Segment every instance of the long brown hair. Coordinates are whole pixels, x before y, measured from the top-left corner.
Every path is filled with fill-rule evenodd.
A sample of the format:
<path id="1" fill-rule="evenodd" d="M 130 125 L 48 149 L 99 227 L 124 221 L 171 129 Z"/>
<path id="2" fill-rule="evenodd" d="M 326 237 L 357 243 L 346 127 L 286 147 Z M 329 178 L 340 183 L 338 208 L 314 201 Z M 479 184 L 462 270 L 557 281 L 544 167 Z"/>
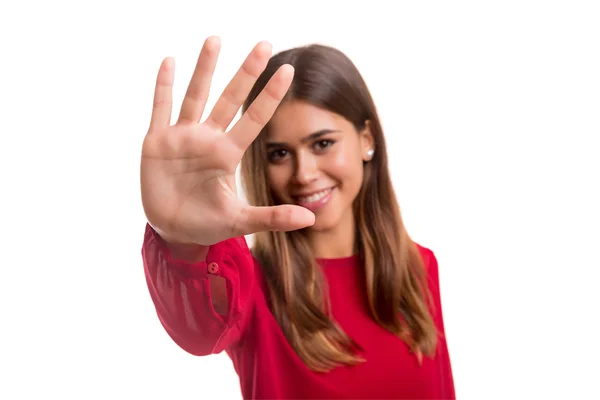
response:
<path id="1" fill-rule="evenodd" d="M 363 79 L 355 66 L 341 51 L 327 46 L 314 44 L 284 51 L 274 55 L 257 81 L 242 108 L 244 113 L 278 68 L 284 64 L 290 64 L 296 69 L 293 82 L 283 101 L 300 100 L 345 117 L 360 132 L 368 120 L 376 148 L 373 159 L 364 165 L 364 177 L 362 187 L 353 205 L 356 222 L 356 245 L 364 268 L 365 286 L 372 316 L 379 324 L 404 340 L 415 353 L 433 356 L 436 350 L 437 332 L 430 310 L 432 304 L 420 251 L 405 229 L 388 169 L 388 161 L 383 131 L 373 100 Z M 331 318 L 326 283 L 302 230 L 290 232 L 262 232 L 255 235 L 253 254 L 259 261 L 265 273 L 272 312 L 292 347 L 309 368 L 316 371 L 327 371 L 340 364 L 354 364 L 363 361 L 356 351 L 358 347 Z M 264 139 L 268 124 L 246 152 L 241 163 L 242 184 L 249 203 L 257 206 L 276 205 L 267 180 L 267 157 Z"/>

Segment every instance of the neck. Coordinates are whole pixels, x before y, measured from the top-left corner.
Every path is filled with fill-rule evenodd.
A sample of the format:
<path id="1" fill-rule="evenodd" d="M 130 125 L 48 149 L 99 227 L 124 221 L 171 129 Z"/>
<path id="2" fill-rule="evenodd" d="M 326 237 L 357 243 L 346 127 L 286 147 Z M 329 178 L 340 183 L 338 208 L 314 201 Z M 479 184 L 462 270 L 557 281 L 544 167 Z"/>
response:
<path id="1" fill-rule="evenodd" d="M 323 258 L 327 259 L 348 257 L 356 254 L 357 249 L 355 244 L 356 238 L 355 220 L 351 209 L 348 216 L 343 217 L 339 224 L 330 229 L 324 230 L 309 230 L 307 233 L 308 240 L 312 250 L 316 258 Z"/>

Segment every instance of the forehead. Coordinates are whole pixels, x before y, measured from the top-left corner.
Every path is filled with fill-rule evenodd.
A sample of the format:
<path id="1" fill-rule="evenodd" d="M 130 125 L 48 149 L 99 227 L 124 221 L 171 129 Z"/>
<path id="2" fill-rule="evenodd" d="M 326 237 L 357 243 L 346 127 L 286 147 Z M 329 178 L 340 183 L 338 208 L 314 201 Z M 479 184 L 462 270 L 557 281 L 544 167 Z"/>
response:
<path id="1" fill-rule="evenodd" d="M 290 100 L 280 105 L 268 124 L 266 140 L 289 141 L 298 140 L 320 130 L 327 129 L 343 131 L 350 131 L 354 129 L 353 125 L 343 117 L 337 114 L 305 102 L 294 100 Z"/>

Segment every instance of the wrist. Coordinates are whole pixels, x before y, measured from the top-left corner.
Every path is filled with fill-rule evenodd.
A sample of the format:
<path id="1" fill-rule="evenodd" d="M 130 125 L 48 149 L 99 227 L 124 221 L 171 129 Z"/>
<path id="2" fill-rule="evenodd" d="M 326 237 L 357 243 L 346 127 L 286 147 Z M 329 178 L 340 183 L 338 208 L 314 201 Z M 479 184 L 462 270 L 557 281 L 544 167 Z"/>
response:
<path id="1" fill-rule="evenodd" d="M 196 262 L 205 261 L 209 246 L 206 246 L 190 242 L 185 240 L 179 235 L 173 235 L 152 227 L 152 228 L 170 253 L 171 259 L 176 260 L 182 260 L 190 262 Z"/>

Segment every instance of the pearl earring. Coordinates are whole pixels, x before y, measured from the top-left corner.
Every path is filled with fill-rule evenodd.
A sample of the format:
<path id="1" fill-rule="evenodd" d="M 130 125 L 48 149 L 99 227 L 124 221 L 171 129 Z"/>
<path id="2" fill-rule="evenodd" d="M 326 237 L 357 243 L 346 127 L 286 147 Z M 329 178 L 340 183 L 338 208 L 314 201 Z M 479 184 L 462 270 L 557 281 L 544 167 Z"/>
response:
<path id="1" fill-rule="evenodd" d="M 371 149 L 367 151 L 367 155 L 370 159 L 372 157 L 374 153 L 374 149 Z"/>

